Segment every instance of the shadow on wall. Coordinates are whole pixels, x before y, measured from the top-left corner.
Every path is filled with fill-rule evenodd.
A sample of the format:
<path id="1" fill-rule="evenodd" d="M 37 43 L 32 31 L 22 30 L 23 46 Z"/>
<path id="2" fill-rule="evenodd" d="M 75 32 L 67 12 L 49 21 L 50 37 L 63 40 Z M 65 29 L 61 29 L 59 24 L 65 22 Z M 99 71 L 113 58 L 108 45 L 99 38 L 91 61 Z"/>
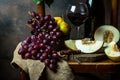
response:
<path id="1" fill-rule="evenodd" d="M 12 61 L 13 53 L 13 52 L 18 43 L 23 40 L 26 36 L 30 35 L 29 30 L 25 25 L 26 22 L 28 18 L 28 16 L 27 12 L 30 10 L 35 10 L 35 7 L 32 6 L 36 6 L 35 5 L 32 0 L 10 0 L 12 1 L 6 0 L 0 0 L 0 65 L 1 63 L 0 68 L 0 80 L 20 80 L 20 76 L 19 75 L 20 73 L 10 65 L 11 59 Z"/>
<path id="2" fill-rule="evenodd" d="M 31 0 L 27 0 L 23 1 L 19 0 L 15 1 L 17 0 L 8 1 L 10 0 L 3 0 L 5 1 L 0 0 L 0 45 L 1 43 L 0 48 L 0 54 L 1 52 L 0 58 L 6 57 L 8 58 L 12 57 L 12 53 L 14 49 L 18 43 L 18 42 L 22 41 L 25 37 L 25 36 L 29 35 L 29 30 L 30 29 L 26 28 L 25 24 L 28 18 L 28 16 L 27 12 L 30 10 L 34 10 L 35 8 L 36 7 L 32 7 L 30 6 L 35 6 Z"/>

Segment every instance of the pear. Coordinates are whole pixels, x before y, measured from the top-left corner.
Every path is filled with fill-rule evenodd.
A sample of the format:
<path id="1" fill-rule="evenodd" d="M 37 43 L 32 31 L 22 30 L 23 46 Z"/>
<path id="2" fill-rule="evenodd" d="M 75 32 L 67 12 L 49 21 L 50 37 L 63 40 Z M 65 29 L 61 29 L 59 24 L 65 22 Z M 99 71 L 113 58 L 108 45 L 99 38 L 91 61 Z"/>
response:
<path id="1" fill-rule="evenodd" d="M 70 32 L 70 26 L 64 21 L 63 20 L 60 24 L 60 29 L 63 33 L 64 35 L 68 35 Z"/>
<path id="2" fill-rule="evenodd" d="M 54 17 L 55 20 L 57 24 L 60 28 L 60 30 L 64 35 L 68 35 L 70 32 L 70 28 L 69 24 L 65 22 L 63 18 L 59 17 Z"/>
<path id="3" fill-rule="evenodd" d="M 64 20 L 60 17 L 54 17 L 55 21 L 56 23 L 57 21 L 57 25 L 60 26 L 60 23 Z"/>

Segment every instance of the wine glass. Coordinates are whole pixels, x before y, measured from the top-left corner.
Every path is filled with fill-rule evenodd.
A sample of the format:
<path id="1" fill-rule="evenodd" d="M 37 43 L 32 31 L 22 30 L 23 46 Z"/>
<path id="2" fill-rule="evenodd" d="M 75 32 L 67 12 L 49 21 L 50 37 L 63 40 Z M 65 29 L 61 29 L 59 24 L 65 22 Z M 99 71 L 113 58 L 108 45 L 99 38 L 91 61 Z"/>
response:
<path id="1" fill-rule="evenodd" d="M 87 20 L 88 16 L 89 13 L 88 8 L 86 4 L 82 2 L 75 4 L 69 4 L 69 5 L 66 11 L 66 14 L 68 18 L 71 22 L 73 25 L 77 26 L 77 39 L 79 39 L 80 35 L 80 25 L 82 24 Z"/>

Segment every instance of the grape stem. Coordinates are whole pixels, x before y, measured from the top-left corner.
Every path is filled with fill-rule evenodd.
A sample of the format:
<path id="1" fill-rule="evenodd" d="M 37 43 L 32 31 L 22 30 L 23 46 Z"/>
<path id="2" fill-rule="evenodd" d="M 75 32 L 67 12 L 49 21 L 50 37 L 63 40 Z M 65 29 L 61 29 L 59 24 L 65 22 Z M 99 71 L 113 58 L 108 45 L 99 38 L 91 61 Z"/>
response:
<path id="1" fill-rule="evenodd" d="M 61 55 L 65 55 L 76 54 L 80 54 L 82 52 L 80 50 L 76 50 L 76 51 L 68 49 L 69 50 L 63 50 L 59 51 L 60 56 Z"/>
<path id="2" fill-rule="evenodd" d="M 26 23 L 25 25 L 31 30 L 33 30 L 32 26 L 30 24 Z"/>
<path id="3" fill-rule="evenodd" d="M 31 13 L 32 12 L 28 11 L 28 14 L 31 15 Z"/>

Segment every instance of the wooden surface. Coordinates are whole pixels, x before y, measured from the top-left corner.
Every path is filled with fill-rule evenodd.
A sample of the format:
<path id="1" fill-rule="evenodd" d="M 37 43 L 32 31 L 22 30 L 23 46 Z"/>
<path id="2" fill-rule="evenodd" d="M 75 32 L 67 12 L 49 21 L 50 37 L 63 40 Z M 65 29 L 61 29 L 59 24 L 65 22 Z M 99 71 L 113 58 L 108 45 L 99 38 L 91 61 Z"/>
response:
<path id="1" fill-rule="evenodd" d="M 120 70 L 119 71 L 120 67 L 120 62 L 113 62 L 110 60 L 103 60 L 105 61 L 95 62 L 80 62 L 82 63 L 73 62 L 69 61 L 71 62 L 68 62 L 73 71 L 79 73 L 77 72 L 82 73 L 88 73 L 91 72 L 89 73 L 96 72 L 112 72 L 110 73 L 115 72 L 119 72 Z"/>
<path id="2" fill-rule="evenodd" d="M 100 73 L 100 72 L 109 73 L 113 73 L 113 74 L 119 73 L 120 69 L 120 62 L 113 62 L 110 60 L 103 60 L 105 61 L 95 62 L 82 62 L 79 64 L 80 63 L 70 61 L 68 62 L 70 66 L 73 71 L 73 72 L 78 73 L 91 73 L 95 72 Z M 21 74 L 21 79 L 19 80 L 29 80 L 28 74 L 26 74 L 22 69 Z M 116 75 L 112 75 L 114 76 Z"/>

